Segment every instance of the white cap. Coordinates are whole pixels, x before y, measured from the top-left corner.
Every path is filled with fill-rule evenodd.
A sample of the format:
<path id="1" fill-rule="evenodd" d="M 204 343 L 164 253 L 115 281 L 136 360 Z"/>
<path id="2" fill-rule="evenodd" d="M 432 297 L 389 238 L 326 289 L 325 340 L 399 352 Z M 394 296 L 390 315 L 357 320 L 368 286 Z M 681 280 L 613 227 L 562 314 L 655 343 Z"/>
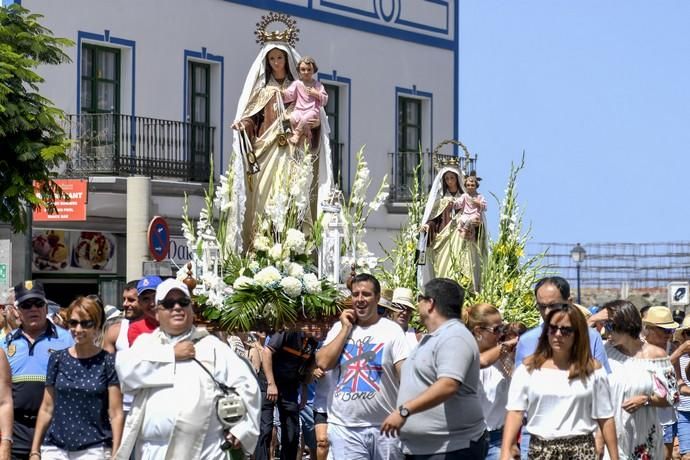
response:
<path id="1" fill-rule="evenodd" d="M 166 297 L 170 291 L 176 289 L 182 291 L 186 296 L 190 297 L 190 294 L 188 288 L 185 284 L 178 280 L 173 278 L 165 280 L 158 285 L 156 290 L 155 299 L 155 303 L 157 304 L 166 298 Z"/>

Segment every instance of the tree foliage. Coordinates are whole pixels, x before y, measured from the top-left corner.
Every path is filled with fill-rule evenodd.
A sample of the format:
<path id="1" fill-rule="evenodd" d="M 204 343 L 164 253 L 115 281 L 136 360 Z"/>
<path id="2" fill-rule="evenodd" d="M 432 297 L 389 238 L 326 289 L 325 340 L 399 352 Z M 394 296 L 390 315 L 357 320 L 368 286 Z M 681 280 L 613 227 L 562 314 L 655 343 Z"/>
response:
<path id="1" fill-rule="evenodd" d="M 0 221 L 9 222 L 14 232 L 21 232 L 27 228 L 27 205 L 34 209 L 40 206 L 53 210 L 55 198 L 65 198 L 63 192 L 52 180 L 56 177 L 55 168 L 67 158 L 66 150 L 68 145 L 62 123 L 65 114 L 39 93 L 39 86 L 44 80 L 35 70 L 41 65 L 56 65 L 70 60 L 62 49 L 73 44 L 70 40 L 53 37 L 52 32 L 38 23 L 41 17 L 16 4 L 0 8 L 0 148 L 2 152 L 0 159 Z M 35 194 L 34 181 L 39 184 L 40 198 Z"/>

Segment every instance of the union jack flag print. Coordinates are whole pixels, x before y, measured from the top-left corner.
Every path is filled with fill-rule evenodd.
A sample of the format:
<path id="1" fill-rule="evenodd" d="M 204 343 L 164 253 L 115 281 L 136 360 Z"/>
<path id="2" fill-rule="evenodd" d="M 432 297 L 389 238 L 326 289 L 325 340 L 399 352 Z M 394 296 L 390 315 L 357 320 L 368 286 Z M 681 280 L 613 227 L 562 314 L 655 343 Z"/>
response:
<path id="1" fill-rule="evenodd" d="M 379 392 L 383 367 L 382 363 L 384 343 L 370 343 L 367 341 L 359 341 L 356 343 L 350 343 L 346 345 L 341 356 L 341 378 L 336 391 L 348 393 L 363 392 Z"/>

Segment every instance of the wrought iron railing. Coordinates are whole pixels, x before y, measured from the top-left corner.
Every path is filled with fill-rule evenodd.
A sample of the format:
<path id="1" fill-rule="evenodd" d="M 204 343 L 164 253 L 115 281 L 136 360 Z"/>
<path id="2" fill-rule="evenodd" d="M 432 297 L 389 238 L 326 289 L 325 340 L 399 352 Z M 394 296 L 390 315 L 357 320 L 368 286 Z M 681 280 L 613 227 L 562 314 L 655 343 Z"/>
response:
<path id="1" fill-rule="evenodd" d="M 72 142 L 69 151 L 69 157 L 64 176 L 110 175 L 143 175 L 151 177 L 180 178 L 185 180 L 200 181 L 208 180 L 213 149 L 215 128 L 191 123 L 147 117 L 105 113 L 68 115 L 65 128 Z"/>
<path id="2" fill-rule="evenodd" d="M 421 163 L 418 179 L 422 190 L 428 192 L 431 186 L 434 176 L 442 164 L 453 162 L 460 170 L 466 174 L 476 169 L 476 156 L 462 155 L 458 156 L 435 153 L 428 151 L 409 151 L 389 152 L 391 164 L 389 202 L 407 202 L 411 200 L 411 193 L 410 189 L 413 183 L 416 168 Z"/>

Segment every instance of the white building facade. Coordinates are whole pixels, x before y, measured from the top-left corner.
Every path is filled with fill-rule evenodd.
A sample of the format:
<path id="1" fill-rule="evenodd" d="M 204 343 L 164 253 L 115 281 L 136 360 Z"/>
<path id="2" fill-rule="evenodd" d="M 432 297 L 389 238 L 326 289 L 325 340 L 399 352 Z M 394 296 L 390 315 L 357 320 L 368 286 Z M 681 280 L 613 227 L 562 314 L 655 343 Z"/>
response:
<path id="1" fill-rule="evenodd" d="M 405 221 L 407 190 L 421 147 L 425 163 L 433 146 L 445 139 L 457 139 L 458 87 L 458 0 L 149 0 L 142 2 L 119 0 L 21 0 L 23 6 L 44 16 L 43 22 L 56 36 L 73 39 L 75 46 L 66 50 L 73 62 L 41 69 L 44 95 L 69 114 L 71 138 L 75 141 L 70 165 L 63 171 L 63 176 L 89 179 L 87 221 L 64 223 L 34 223 L 34 233 L 56 229 L 74 232 L 109 232 L 115 257 L 108 273 L 87 271 L 69 275 L 61 270 L 33 272 L 31 276 L 75 294 L 97 288 L 108 297 L 117 296 L 128 274 L 125 249 L 127 238 L 142 238 L 127 233 L 127 210 L 167 218 L 175 247 L 181 244 L 180 221 L 184 193 L 190 195 L 192 214 L 198 213 L 211 164 L 216 176 L 227 167 L 231 153 L 233 132 L 231 126 L 244 80 L 259 47 L 253 34 L 257 23 L 269 10 L 294 16 L 299 30 L 298 52 L 316 58 L 319 80 L 326 85 L 330 98 L 326 109 L 331 125 L 331 142 L 336 177 L 346 195 L 354 175 L 354 154 L 363 145 L 375 185 L 386 173 L 392 186 L 391 202 L 369 219 L 367 241 L 374 252 L 381 244 L 389 247 L 391 237 Z M 144 176 L 152 178 L 149 203 L 127 202 L 127 177 Z M 22 235 L 14 235 L 14 283 L 29 272 L 21 261 L 28 242 Z M 432 172 L 428 163 L 423 172 L 425 183 Z M 179 261 L 186 255 L 178 249 L 176 256 Z"/>

